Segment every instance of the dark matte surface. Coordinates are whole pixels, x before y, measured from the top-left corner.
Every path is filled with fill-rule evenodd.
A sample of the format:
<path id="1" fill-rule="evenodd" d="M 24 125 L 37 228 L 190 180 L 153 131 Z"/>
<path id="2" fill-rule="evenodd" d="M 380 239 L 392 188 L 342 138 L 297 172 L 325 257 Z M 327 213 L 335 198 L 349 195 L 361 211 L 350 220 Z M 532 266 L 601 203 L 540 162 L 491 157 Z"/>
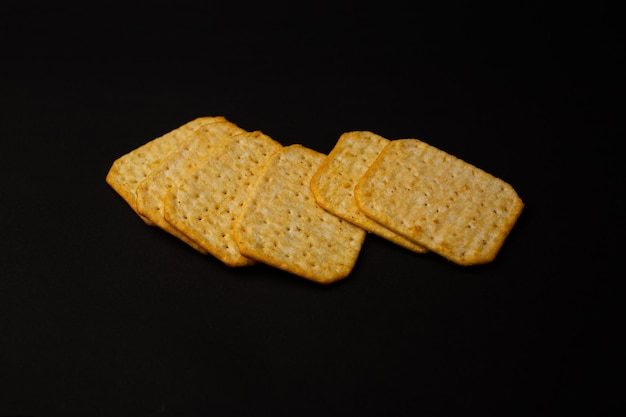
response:
<path id="1" fill-rule="evenodd" d="M 156 6 L 138 11 L 110 6 L 3 6 L 0 114 L 2 138 L 0 232 L 0 415 L 292 415 L 456 415 L 470 411 L 486 415 L 552 415 L 576 409 L 600 415 L 621 402 L 622 393 L 609 377 L 620 371 L 623 355 L 617 336 L 621 330 L 624 213 L 622 159 L 617 148 L 625 133 L 610 99 L 621 97 L 617 76 L 624 73 L 617 60 L 623 56 L 612 9 L 602 5 L 563 9 L 518 5 L 489 11 L 478 7 L 365 5 L 303 6 L 197 6 L 182 1 L 176 8 Z M 472 163 L 514 185 L 527 207 L 494 263 L 480 267 L 460 268 L 434 255 L 416 255 L 370 235 L 352 275 L 340 283 L 324 287 L 267 267 L 232 269 L 199 254 L 158 229 L 147 227 L 103 181 L 113 159 L 198 116 L 222 115 L 249 130 L 260 130 L 284 144 L 300 143 L 326 154 L 345 130 L 370 130 L 388 138 L 417 137 Z"/>

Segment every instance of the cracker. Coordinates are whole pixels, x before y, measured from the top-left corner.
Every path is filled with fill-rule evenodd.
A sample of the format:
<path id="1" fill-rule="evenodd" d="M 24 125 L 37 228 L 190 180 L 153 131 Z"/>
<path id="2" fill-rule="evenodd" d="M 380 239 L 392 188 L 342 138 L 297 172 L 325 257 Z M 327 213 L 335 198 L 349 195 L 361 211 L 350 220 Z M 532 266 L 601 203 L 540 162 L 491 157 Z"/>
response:
<path id="1" fill-rule="evenodd" d="M 412 251 L 419 253 L 427 253 L 426 248 L 390 230 L 364 214 L 359 207 L 354 196 L 354 188 L 381 151 L 390 142 L 385 138 L 368 131 L 345 132 L 339 139 L 333 149 L 312 178 L 311 185 L 313 193 L 318 204 L 330 212 L 364 229 Z"/>
<path id="2" fill-rule="evenodd" d="M 244 255 L 261 262 L 313 281 L 325 284 L 344 278 L 350 274 L 356 262 L 366 235 L 365 230 L 330 213 L 317 204 L 310 188 L 311 177 L 325 159 L 325 155 L 300 145 L 290 145 L 275 153 L 268 163 L 262 176 L 246 201 L 242 212 L 235 225 L 235 234 L 239 248 Z"/>
<path id="3" fill-rule="evenodd" d="M 400 234 L 421 244 L 451 261 L 461 265 L 473 265 L 491 262 L 496 256 L 522 211 L 524 204 L 511 185 L 464 161 L 417 139 L 393 140 L 386 146 L 355 188 L 355 196 L 360 207 L 370 217 Z"/>
<path id="4" fill-rule="evenodd" d="M 155 225 L 184 241 L 202 253 L 207 253 L 207 251 L 183 233 L 167 222 L 164 216 L 164 201 L 169 191 L 177 186 L 194 171 L 204 164 L 215 147 L 224 144 L 237 134 L 245 133 L 245 130 L 226 120 L 204 124 L 186 141 L 158 164 L 148 176 L 141 182 L 136 191 L 136 200 L 138 213 L 148 219 Z"/>
<path id="5" fill-rule="evenodd" d="M 270 156 L 283 146 L 259 131 L 237 135 L 221 146 L 215 147 L 204 163 L 170 192 L 164 201 L 165 220 L 217 258 L 229 266 L 242 266 L 254 264 L 255 261 L 241 254 L 234 239 L 232 231 L 233 222 L 238 214 L 249 189 Z"/>
<path id="6" fill-rule="evenodd" d="M 197 129 L 205 124 L 225 119 L 220 116 L 215 117 L 199 117 L 161 136 L 146 143 L 115 160 L 107 173 L 106 181 L 128 204 L 137 213 L 136 190 L 139 185 L 155 168 L 164 158 L 172 152 L 194 133 Z M 152 225 L 151 220 L 139 215 L 147 224 Z"/>

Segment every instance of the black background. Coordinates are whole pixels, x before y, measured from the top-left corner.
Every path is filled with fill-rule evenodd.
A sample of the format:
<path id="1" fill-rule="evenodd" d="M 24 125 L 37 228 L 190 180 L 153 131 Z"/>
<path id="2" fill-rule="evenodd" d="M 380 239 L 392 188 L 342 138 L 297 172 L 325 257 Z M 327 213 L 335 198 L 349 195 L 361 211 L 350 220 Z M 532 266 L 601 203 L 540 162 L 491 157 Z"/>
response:
<path id="1" fill-rule="evenodd" d="M 0 133 L 2 137 L 0 228 L 0 415 L 290 415 L 436 415 L 553 415 L 576 410 L 604 416 L 622 405 L 623 353 L 618 336 L 622 332 L 624 188 L 620 142 L 624 139 L 620 60 L 624 54 L 616 11 L 601 2 L 548 6 L 541 2 L 506 2 L 508 6 L 404 3 L 194 3 L 183 1 L 139 6 L 36 4 L 27 2 L 1 6 Z M 416 136 L 513 184 L 527 206 L 494 263 L 465 269 L 433 255 L 417 255 L 369 235 L 351 277 L 333 285 L 321 286 L 268 267 L 232 269 L 199 254 L 162 231 L 146 226 L 103 180 L 117 157 L 199 116 L 222 115 L 245 129 L 262 131 L 285 145 L 297 142 L 327 154 L 343 131 L 369 130 L 391 139 Z"/>

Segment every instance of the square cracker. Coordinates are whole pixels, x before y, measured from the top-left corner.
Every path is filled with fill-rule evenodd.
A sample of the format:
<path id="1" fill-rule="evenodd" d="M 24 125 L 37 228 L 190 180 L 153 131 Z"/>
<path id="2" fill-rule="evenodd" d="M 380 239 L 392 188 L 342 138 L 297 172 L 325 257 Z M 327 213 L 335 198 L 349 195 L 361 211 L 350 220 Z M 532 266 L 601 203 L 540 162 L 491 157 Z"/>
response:
<path id="1" fill-rule="evenodd" d="M 358 204 L 367 215 L 397 232 L 460 265 L 471 265 L 488 263 L 494 259 L 522 211 L 524 204 L 515 191 L 508 183 L 462 160 L 417 139 L 392 140 L 382 151 L 356 187 L 355 194 Z"/>
<path id="2" fill-rule="evenodd" d="M 366 235 L 365 230 L 330 213 L 317 204 L 310 188 L 311 177 L 325 159 L 325 155 L 300 145 L 289 145 L 273 155 L 267 165 L 262 176 L 246 201 L 235 226 L 235 234 L 238 246 L 244 255 L 264 263 L 316 282 L 326 284 L 344 278 L 350 274 L 356 262 Z"/>
<path id="3" fill-rule="evenodd" d="M 427 253 L 426 248 L 390 230 L 364 214 L 359 207 L 354 196 L 354 188 L 381 151 L 390 142 L 385 138 L 368 131 L 345 132 L 339 139 L 331 152 L 314 175 L 311 182 L 312 190 L 318 204 L 330 212 L 364 229 L 412 251 L 419 253 Z"/>
<path id="4" fill-rule="evenodd" d="M 197 250 L 206 254 L 206 250 L 170 224 L 164 217 L 164 201 L 169 191 L 176 187 L 193 172 L 205 163 L 216 146 L 223 145 L 237 134 L 246 133 L 245 130 L 226 120 L 221 120 L 203 125 L 186 141 L 157 165 L 153 170 L 138 186 L 136 192 L 136 201 L 138 213 L 148 219 L 155 225 L 182 240 Z"/>
<path id="5" fill-rule="evenodd" d="M 137 214 L 136 190 L 139 185 L 159 164 L 162 160 L 191 136 L 197 129 L 205 124 L 225 119 L 220 116 L 215 117 L 199 117 L 161 136 L 146 143 L 115 160 L 107 173 L 106 181 L 129 205 Z M 151 220 L 139 215 L 147 224 L 152 225 Z"/>
<path id="6" fill-rule="evenodd" d="M 204 163 L 170 192 L 164 201 L 165 220 L 211 254 L 229 266 L 242 266 L 254 264 L 255 261 L 241 254 L 235 241 L 232 230 L 234 220 L 238 215 L 248 192 L 269 157 L 283 146 L 259 131 L 239 134 L 220 146 L 215 147 Z"/>

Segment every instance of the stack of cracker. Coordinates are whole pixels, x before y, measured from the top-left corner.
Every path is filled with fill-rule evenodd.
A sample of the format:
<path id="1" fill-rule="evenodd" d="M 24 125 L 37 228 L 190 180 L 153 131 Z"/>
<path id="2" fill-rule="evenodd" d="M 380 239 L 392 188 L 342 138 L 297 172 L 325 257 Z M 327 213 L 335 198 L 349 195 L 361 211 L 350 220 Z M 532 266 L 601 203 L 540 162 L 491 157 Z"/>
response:
<path id="1" fill-rule="evenodd" d="M 105 180 L 148 225 L 157 226 L 188 244 L 202 254 L 210 254 L 231 267 L 263 263 L 316 282 L 326 284 L 345 278 L 352 272 L 367 234 L 371 232 L 417 254 L 434 252 L 460 265 L 482 264 L 493 260 L 522 211 L 523 203 L 509 184 L 459 159 L 416 139 L 389 140 L 368 131 L 348 132 L 340 137 L 328 156 L 301 145 L 285 146 L 259 131 L 250 132 L 220 116 L 197 118 L 133 150 L 114 161 Z"/>

